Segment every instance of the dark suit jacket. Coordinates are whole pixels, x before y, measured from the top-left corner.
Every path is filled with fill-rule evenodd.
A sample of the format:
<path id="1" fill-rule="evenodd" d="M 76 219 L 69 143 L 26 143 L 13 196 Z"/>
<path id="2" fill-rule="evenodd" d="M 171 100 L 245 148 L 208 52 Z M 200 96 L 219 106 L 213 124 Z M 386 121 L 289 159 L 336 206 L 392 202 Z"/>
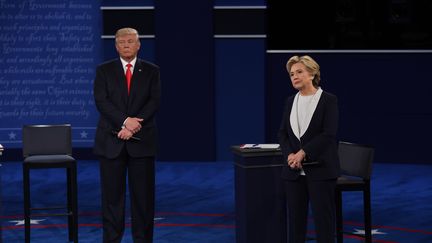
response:
<path id="1" fill-rule="evenodd" d="M 295 153 L 301 149 L 301 146 L 306 153 L 308 160 L 321 162 L 320 164 L 303 166 L 305 172 L 307 177 L 313 180 L 322 180 L 336 178 L 339 176 L 340 170 L 337 148 L 337 141 L 336 137 L 338 126 L 338 112 L 337 97 L 327 92 L 323 92 L 318 103 L 308 128 L 301 138 L 301 144 L 298 138 L 294 134 L 293 130 L 290 123 L 290 115 L 292 106 L 294 101 L 295 95 L 287 98 L 286 105 L 280 129 L 278 134 L 280 146 L 284 156 L 284 160 L 286 161 L 290 153 Z M 297 179 L 300 174 L 300 170 L 293 170 L 285 163 L 286 166 L 283 168 L 282 177 L 286 179 L 293 180 Z"/>
<path id="2" fill-rule="evenodd" d="M 101 115 L 97 127 L 94 149 L 95 154 L 111 159 L 117 157 L 125 145 L 130 156 L 137 157 L 155 156 L 157 149 L 157 139 L 155 119 L 155 115 L 160 103 L 160 80 L 159 67 L 153 64 L 140 59 L 136 61 L 131 82 L 130 93 L 128 96 L 125 74 L 120 58 L 101 64 L 96 71 L 96 77 L 94 83 L 94 94 L 96 106 Z M 119 131 L 124 121 L 128 117 L 136 117 L 144 119 L 141 130 L 134 135 L 142 140 L 138 141 L 132 139 L 125 141 L 112 134 L 112 131 Z"/>

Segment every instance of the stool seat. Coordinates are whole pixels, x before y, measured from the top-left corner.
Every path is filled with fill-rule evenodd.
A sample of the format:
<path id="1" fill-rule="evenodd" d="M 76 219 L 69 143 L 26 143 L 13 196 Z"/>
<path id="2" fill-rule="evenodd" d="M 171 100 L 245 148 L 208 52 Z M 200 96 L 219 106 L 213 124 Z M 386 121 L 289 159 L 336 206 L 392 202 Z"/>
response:
<path id="1" fill-rule="evenodd" d="M 358 186 L 359 186 L 363 187 L 365 182 L 364 181 L 362 178 L 350 177 L 345 176 L 341 175 L 337 180 L 338 187 L 342 189 L 347 190 L 352 187 L 354 189 Z"/>
<path id="2" fill-rule="evenodd" d="M 24 163 L 35 163 L 33 164 L 40 163 L 44 163 L 42 164 L 51 163 L 73 163 L 76 161 L 75 160 L 72 156 L 66 155 L 33 155 L 35 156 L 30 156 L 24 159 Z"/>

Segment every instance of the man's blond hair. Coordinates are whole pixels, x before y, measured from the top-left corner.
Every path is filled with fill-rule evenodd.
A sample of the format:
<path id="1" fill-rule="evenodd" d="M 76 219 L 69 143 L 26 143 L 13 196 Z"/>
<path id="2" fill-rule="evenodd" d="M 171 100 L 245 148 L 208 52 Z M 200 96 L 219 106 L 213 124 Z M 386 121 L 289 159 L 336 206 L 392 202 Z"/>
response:
<path id="1" fill-rule="evenodd" d="M 118 37 L 126 35 L 136 35 L 138 43 L 139 41 L 139 34 L 137 30 L 129 27 L 125 28 L 122 28 L 118 30 L 117 31 L 115 35 L 115 37 L 116 41 Z"/>

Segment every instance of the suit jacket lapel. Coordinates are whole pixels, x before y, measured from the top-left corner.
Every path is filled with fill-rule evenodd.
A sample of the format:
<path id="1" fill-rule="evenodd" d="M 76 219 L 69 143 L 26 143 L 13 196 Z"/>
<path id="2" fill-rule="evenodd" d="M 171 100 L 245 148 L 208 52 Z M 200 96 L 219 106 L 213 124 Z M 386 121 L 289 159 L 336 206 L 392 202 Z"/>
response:
<path id="1" fill-rule="evenodd" d="M 291 129 L 293 133 L 297 138 L 300 141 L 303 136 L 310 130 L 309 127 L 311 125 L 316 113 L 318 113 L 318 109 L 320 109 L 320 105 L 323 91 L 321 89 L 317 91 L 318 93 L 317 97 L 313 97 L 314 101 L 309 108 L 313 110 L 314 111 L 307 115 L 310 117 L 310 122 L 309 120 L 308 126 L 305 131 L 301 136 L 299 133 L 299 126 L 297 116 L 297 106 L 299 92 L 295 95 L 291 105 L 291 110 L 289 122 Z"/>
<path id="2" fill-rule="evenodd" d="M 145 81 L 144 77 L 144 68 L 141 61 L 138 59 L 137 58 L 134 69 L 131 82 L 130 92 L 128 102 L 129 106 L 132 103 L 135 97 L 139 92 L 139 90 L 143 87 L 143 83 L 141 83 Z"/>
<path id="3" fill-rule="evenodd" d="M 320 87 L 312 98 L 312 100 L 309 107 L 310 111 L 309 112 L 305 118 L 307 127 L 303 135 L 307 133 L 309 129 L 309 127 L 315 114 L 317 113 L 318 104 L 322 95 L 323 90 Z"/>
<path id="4" fill-rule="evenodd" d="M 294 135 L 296 136 L 298 140 L 300 140 L 299 127 L 297 116 L 298 113 L 297 108 L 298 107 L 297 105 L 299 93 L 297 93 L 294 97 L 293 101 L 291 105 L 291 110 L 289 122 L 290 122 L 290 126 Z"/>
<path id="5" fill-rule="evenodd" d="M 126 78 L 124 72 L 124 70 L 122 64 L 120 60 L 119 59 L 116 63 L 115 67 L 115 71 L 116 79 L 114 79 L 119 81 L 118 86 L 121 93 L 122 99 L 126 105 L 128 100 L 128 95 Z"/>

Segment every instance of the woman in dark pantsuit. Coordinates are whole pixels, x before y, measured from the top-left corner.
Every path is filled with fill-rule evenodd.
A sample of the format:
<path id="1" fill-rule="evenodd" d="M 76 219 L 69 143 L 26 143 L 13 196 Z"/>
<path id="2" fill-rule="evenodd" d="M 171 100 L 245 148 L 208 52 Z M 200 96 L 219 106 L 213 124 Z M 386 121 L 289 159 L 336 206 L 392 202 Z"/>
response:
<path id="1" fill-rule="evenodd" d="M 310 202 L 315 224 L 317 242 L 322 243 L 334 242 L 335 232 L 335 191 L 336 181 L 340 171 L 339 161 L 337 151 L 338 107 L 336 96 L 322 90 L 319 85 L 320 79 L 320 71 L 319 66 L 310 56 L 293 56 L 288 61 L 286 67 L 291 79 L 292 85 L 298 92 L 287 99 L 282 121 L 278 136 L 280 145 L 287 165 L 283 168 L 282 177 L 284 181 L 287 200 L 289 243 L 304 243 L 306 239 L 308 207 Z"/>

